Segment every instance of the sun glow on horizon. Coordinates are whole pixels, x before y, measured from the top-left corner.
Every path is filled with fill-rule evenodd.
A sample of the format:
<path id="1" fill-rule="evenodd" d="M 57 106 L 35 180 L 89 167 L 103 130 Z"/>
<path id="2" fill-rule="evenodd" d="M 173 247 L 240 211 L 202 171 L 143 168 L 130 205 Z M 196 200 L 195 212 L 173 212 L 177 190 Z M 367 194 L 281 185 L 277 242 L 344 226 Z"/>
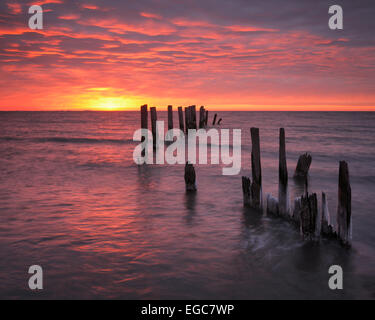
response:
<path id="1" fill-rule="evenodd" d="M 121 98 L 100 98 L 95 104 L 90 107 L 95 110 L 110 111 L 125 110 L 127 109 L 127 105 L 125 101 Z"/>
<path id="2" fill-rule="evenodd" d="M 80 100 L 82 101 L 76 105 L 82 106 L 83 109 L 97 111 L 123 111 L 130 110 L 134 108 L 135 101 L 131 98 L 120 96 L 98 96 L 96 97 L 91 97 Z"/>

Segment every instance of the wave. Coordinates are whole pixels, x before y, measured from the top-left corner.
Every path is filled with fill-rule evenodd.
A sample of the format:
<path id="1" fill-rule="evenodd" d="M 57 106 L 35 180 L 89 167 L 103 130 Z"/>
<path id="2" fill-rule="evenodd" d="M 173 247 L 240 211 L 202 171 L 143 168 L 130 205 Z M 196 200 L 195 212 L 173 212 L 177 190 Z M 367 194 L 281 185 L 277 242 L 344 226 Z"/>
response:
<path id="1" fill-rule="evenodd" d="M 14 137 L 0 137 L 0 141 L 21 141 L 25 139 Z"/>

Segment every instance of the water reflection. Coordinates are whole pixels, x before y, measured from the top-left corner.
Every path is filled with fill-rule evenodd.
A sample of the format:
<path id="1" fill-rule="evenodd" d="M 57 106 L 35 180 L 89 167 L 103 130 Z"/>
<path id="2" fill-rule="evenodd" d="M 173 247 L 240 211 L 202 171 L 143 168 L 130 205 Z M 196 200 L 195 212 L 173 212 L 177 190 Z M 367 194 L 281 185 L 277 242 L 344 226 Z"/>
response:
<path id="1" fill-rule="evenodd" d="M 187 225 L 192 225 L 194 221 L 194 217 L 196 216 L 196 211 L 197 193 L 195 192 L 186 192 L 184 196 L 186 211 L 187 209 L 187 213 L 185 217 L 185 218 Z"/>
<path id="2" fill-rule="evenodd" d="M 243 207 L 242 212 L 242 219 L 243 223 L 246 228 L 256 228 L 260 227 L 263 223 L 262 219 L 263 215 L 263 212 L 258 210 L 253 209 L 248 207 Z"/>

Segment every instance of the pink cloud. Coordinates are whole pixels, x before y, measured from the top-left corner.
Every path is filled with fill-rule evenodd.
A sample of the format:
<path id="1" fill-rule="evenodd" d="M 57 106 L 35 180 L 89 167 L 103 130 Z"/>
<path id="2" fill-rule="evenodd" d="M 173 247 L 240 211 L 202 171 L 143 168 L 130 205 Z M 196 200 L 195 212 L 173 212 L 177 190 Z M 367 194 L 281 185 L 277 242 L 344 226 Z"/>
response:
<path id="1" fill-rule="evenodd" d="M 146 12 L 142 12 L 139 14 L 143 17 L 152 19 L 156 19 L 161 20 L 162 18 L 161 16 L 156 14 Z"/>
<path id="2" fill-rule="evenodd" d="M 14 2 L 12 3 L 7 3 L 7 5 L 11 14 L 18 14 L 22 13 L 22 7 L 20 3 Z"/>
<path id="3" fill-rule="evenodd" d="M 279 31 L 278 29 L 264 28 L 257 27 L 251 26 L 233 25 L 231 26 L 226 26 L 226 29 L 236 32 L 260 32 L 258 31 L 265 32 L 275 32 Z"/>
<path id="4" fill-rule="evenodd" d="M 125 34 L 128 32 L 135 32 L 151 36 L 164 35 L 168 35 L 176 31 L 174 27 L 166 23 L 162 22 L 157 22 L 150 20 L 145 21 L 141 21 L 138 23 L 130 23 L 122 22 L 114 18 L 109 19 L 92 19 L 80 20 L 78 23 L 82 25 L 89 26 L 94 26 L 103 28 L 117 34 Z"/>
<path id="5" fill-rule="evenodd" d="M 59 19 L 66 20 L 76 20 L 80 18 L 80 15 L 76 14 L 66 14 L 68 15 L 59 16 Z"/>
<path id="6" fill-rule="evenodd" d="M 92 10 L 98 10 L 99 8 L 98 6 L 91 4 L 88 3 L 80 5 L 83 7 L 81 8 Z"/>
<path id="7" fill-rule="evenodd" d="M 33 0 L 28 3 L 28 6 L 36 5 L 43 6 L 41 5 L 52 4 L 63 4 L 64 2 L 64 0 Z"/>

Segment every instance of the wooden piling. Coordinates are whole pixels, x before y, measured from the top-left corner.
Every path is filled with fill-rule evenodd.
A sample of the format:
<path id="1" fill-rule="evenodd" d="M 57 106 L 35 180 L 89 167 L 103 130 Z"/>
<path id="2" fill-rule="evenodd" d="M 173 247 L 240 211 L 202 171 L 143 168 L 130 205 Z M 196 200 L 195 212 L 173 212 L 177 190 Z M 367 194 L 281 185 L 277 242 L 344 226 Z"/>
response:
<path id="1" fill-rule="evenodd" d="M 188 131 L 190 127 L 189 128 L 190 124 L 190 107 L 185 107 L 185 130 L 187 134 L 188 132 Z"/>
<path id="2" fill-rule="evenodd" d="M 168 130 L 169 130 L 173 129 L 174 125 L 173 127 L 173 108 L 170 104 L 168 107 Z"/>
<path id="3" fill-rule="evenodd" d="M 288 179 L 288 175 L 286 157 L 285 131 L 285 128 L 280 128 L 279 143 L 279 195 L 278 199 L 279 203 L 279 214 L 283 216 L 289 216 L 289 206 Z"/>
<path id="4" fill-rule="evenodd" d="M 261 209 L 262 205 L 262 185 L 261 164 L 260 147 L 259 128 L 250 128 L 252 143 L 251 161 L 252 167 L 252 180 L 251 192 L 252 206 L 257 209 Z"/>
<path id="5" fill-rule="evenodd" d="M 199 118 L 199 127 L 200 129 L 205 127 L 205 111 L 204 106 L 202 106 L 200 107 Z"/>
<path id="6" fill-rule="evenodd" d="M 298 228 L 300 225 L 302 204 L 301 197 L 296 197 L 294 201 L 294 205 L 292 217 L 292 221 Z"/>
<path id="7" fill-rule="evenodd" d="M 151 113 L 151 126 L 153 138 L 153 144 L 154 150 L 156 147 L 156 126 L 157 116 L 156 107 L 151 107 L 150 111 Z"/>
<path id="8" fill-rule="evenodd" d="M 222 119 L 223 118 L 220 118 L 217 124 L 220 125 L 221 125 Z"/>
<path id="9" fill-rule="evenodd" d="M 186 191 L 189 192 L 194 192 L 197 190 L 196 185 L 196 176 L 194 166 L 188 162 L 186 162 L 185 169 L 185 173 L 184 177 L 186 186 Z"/>
<path id="10" fill-rule="evenodd" d="M 205 113 L 205 127 L 207 127 L 208 123 L 208 110 L 206 110 Z"/>
<path id="11" fill-rule="evenodd" d="M 147 105 L 143 105 L 142 107 L 141 105 L 141 129 L 148 129 L 148 107 Z M 145 140 L 147 138 L 144 136 L 142 136 L 141 140 L 142 144 Z M 145 155 L 145 149 L 143 149 L 141 154 L 143 158 Z"/>
<path id="12" fill-rule="evenodd" d="M 344 161 L 340 161 L 339 170 L 338 200 L 337 217 L 337 235 L 341 242 L 345 245 L 350 245 L 351 243 L 351 189 L 349 177 L 349 171 L 347 162 Z"/>
<path id="13" fill-rule="evenodd" d="M 147 111 L 148 107 L 147 105 L 143 105 L 142 107 L 141 105 L 141 128 L 143 129 L 147 129 L 148 127 L 148 115 Z"/>
<path id="14" fill-rule="evenodd" d="M 294 176 L 297 177 L 305 178 L 308 176 L 308 172 L 311 165 L 312 159 L 311 155 L 307 153 L 304 154 L 299 157 Z"/>
<path id="15" fill-rule="evenodd" d="M 300 228 L 301 234 L 305 240 L 314 240 L 316 235 L 316 226 L 318 214 L 318 208 L 317 197 L 316 193 L 312 193 L 314 194 L 308 195 L 308 194 L 301 197 L 300 223 Z"/>
<path id="16" fill-rule="evenodd" d="M 212 125 L 215 125 L 216 124 L 217 114 L 215 113 Z"/>
<path id="17" fill-rule="evenodd" d="M 286 157 L 286 151 L 285 134 L 285 130 L 284 128 L 280 128 L 279 143 L 279 180 L 283 185 L 287 185 L 288 183 L 288 175 Z"/>
<path id="18" fill-rule="evenodd" d="M 242 177 L 242 182 L 243 200 L 244 206 L 249 207 L 251 206 L 251 182 L 250 178 L 243 176 Z"/>
<path id="19" fill-rule="evenodd" d="M 192 106 L 191 107 L 191 127 L 192 125 L 191 129 L 197 129 L 196 114 L 196 106 L 194 105 Z"/>
<path id="20" fill-rule="evenodd" d="M 182 107 L 178 107 L 179 124 L 180 129 L 183 133 L 185 129 L 184 125 L 183 112 Z"/>

